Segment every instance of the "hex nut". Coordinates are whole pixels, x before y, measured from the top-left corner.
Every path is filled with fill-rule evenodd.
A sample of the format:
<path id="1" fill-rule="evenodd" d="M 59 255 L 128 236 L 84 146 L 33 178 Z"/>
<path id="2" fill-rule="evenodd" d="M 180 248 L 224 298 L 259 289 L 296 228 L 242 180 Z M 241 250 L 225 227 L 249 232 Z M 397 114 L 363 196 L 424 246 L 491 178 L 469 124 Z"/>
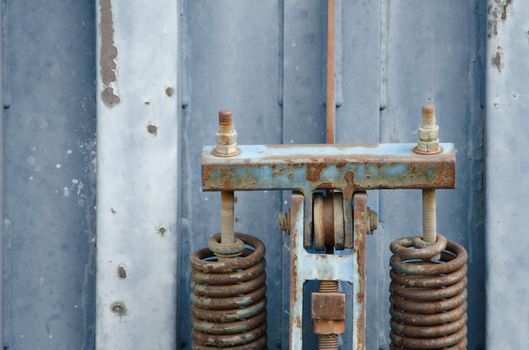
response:
<path id="1" fill-rule="evenodd" d="M 346 325 L 345 320 L 323 320 L 313 319 L 312 328 L 314 334 L 323 335 L 340 334 L 344 334 L 346 331 Z"/>
<path id="2" fill-rule="evenodd" d="M 428 142 L 429 141 L 433 141 L 437 140 L 439 143 L 438 139 L 439 135 L 439 128 L 437 125 L 433 128 L 426 128 L 420 127 L 418 133 L 419 141 L 424 141 Z"/>
<path id="3" fill-rule="evenodd" d="M 311 296 L 311 311 L 312 319 L 323 320 L 345 320 L 346 314 L 345 297 L 345 293 L 337 292 L 330 293 L 326 293 L 314 292 Z"/>

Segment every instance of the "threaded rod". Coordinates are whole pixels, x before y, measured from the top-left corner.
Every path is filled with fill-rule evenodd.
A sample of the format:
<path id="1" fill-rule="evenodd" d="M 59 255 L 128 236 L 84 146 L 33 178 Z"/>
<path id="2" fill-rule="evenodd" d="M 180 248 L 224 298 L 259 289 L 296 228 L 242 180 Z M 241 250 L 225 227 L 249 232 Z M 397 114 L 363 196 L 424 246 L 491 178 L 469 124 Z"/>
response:
<path id="1" fill-rule="evenodd" d="M 221 243 L 230 244 L 235 242 L 234 231 L 234 191 L 222 191 L 221 194 Z"/>

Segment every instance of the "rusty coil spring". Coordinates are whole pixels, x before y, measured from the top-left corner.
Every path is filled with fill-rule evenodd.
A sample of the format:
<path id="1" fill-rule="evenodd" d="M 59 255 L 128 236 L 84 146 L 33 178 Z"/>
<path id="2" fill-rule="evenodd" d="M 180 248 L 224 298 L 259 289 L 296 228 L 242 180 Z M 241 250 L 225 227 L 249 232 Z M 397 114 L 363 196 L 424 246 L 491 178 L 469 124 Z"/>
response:
<path id="1" fill-rule="evenodd" d="M 438 233 L 436 243 L 428 246 L 420 237 L 399 239 L 391 243 L 391 250 L 393 254 L 390 263 L 392 268 L 390 274 L 392 282 L 390 286 L 391 318 L 391 349 L 434 349 L 457 350 L 466 349 L 467 345 L 466 335 L 467 331 L 466 323 L 467 297 L 467 264 L 468 255 L 464 248 L 456 243 L 447 241 L 445 237 Z M 430 259 L 441 254 L 440 260 L 435 262 Z"/>
<path id="2" fill-rule="evenodd" d="M 266 333 L 267 326 L 266 321 L 265 248 L 263 243 L 257 238 L 241 233 L 236 233 L 236 237 L 244 242 L 245 248 L 240 256 L 220 259 L 208 248 L 200 250 L 192 255 L 190 259 L 192 267 L 191 285 L 192 289 L 191 298 L 192 302 L 193 330 L 192 334 L 193 342 L 193 349 L 200 350 L 224 348 L 241 350 L 252 349 L 265 349 L 267 340 Z"/>

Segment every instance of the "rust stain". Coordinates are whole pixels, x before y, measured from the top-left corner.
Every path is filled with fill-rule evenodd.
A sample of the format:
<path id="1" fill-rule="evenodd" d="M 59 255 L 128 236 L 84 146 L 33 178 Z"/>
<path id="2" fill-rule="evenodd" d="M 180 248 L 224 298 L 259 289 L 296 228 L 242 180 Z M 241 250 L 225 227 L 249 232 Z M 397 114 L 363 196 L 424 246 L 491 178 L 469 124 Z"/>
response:
<path id="1" fill-rule="evenodd" d="M 117 81 L 116 70 L 117 67 L 116 62 L 118 51 L 115 45 L 114 36 L 114 29 L 112 9 L 112 5 L 111 0 L 100 0 L 100 26 L 101 38 L 100 61 L 100 69 L 101 77 L 104 88 L 101 94 L 102 100 L 107 107 L 112 107 L 120 102 L 120 97 L 116 94 L 112 85 Z"/>
<path id="2" fill-rule="evenodd" d="M 165 89 L 165 93 L 168 97 L 172 97 L 174 93 L 174 88 L 170 87 L 168 87 Z"/>
<path id="3" fill-rule="evenodd" d="M 153 124 L 149 124 L 147 127 L 147 129 L 148 133 L 154 136 L 157 136 L 158 131 L 158 127 L 157 126 Z"/>
<path id="4" fill-rule="evenodd" d="M 123 316 L 126 315 L 127 311 L 126 307 L 125 307 L 124 303 L 120 302 L 116 302 L 111 305 L 111 311 L 119 316 Z"/>
<path id="5" fill-rule="evenodd" d="M 121 279 L 126 279 L 127 277 L 127 271 L 124 265 L 120 264 L 118 267 L 118 277 Z"/>
<path id="6" fill-rule="evenodd" d="M 512 4 L 512 0 L 495 0 L 496 5 L 492 6 L 489 6 L 488 11 L 489 20 L 488 21 L 488 36 L 490 37 L 498 35 L 499 20 L 505 22 L 508 18 L 509 8 Z"/>
<path id="7" fill-rule="evenodd" d="M 496 67 L 499 73 L 501 73 L 503 65 L 502 60 L 502 56 L 499 46 L 495 56 L 492 57 L 491 61 L 492 65 Z"/>
<path id="8" fill-rule="evenodd" d="M 506 0 L 502 8 L 501 18 L 504 22 L 507 18 L 508 10 L 508 7 L 512 4 L 512 0 Z"/>
<path id="9" fill-rule="evenodd" d="M 311 182 L 315 182 L 320 180 L 321 174 L 322 169 L 326 168 L 326 164 L 324 163 L 317 163 L 315 164 L 307 164 L 306 167 L 306 177 L 307 181 Z"/>
<path id="10" fill-rule="evenodd" d="M 355 228 L 356 233 L 355 242 L 355 248 L 357 251 L 357 259 L 359 282 L 359 291 L 357 295 L 357 301 L 360 308 L 360 316 L 356 323 L 358 348 L 363 350 L 365 347 L 365 327 L 366 323 L 365 316 L 365 288 L 366 266 L 366 242 L 367 220 L 367 195 L 364 193 L 357 193 L 354 197 L 354 206 Z"/>

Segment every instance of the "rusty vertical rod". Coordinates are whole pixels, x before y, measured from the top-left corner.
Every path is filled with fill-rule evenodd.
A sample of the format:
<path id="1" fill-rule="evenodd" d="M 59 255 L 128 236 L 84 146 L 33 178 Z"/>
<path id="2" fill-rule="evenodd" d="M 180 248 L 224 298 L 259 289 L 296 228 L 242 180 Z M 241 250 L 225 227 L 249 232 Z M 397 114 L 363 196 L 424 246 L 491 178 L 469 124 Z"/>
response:
<path id="1" fill-rule="evenodd" d="M 423 219 L 423 241 L 430 243 L 435 243 L 437 239 L 436 220 L 436 191 L 429 189 L 428 190 L 422 190 Z"/>
<path id="2" fill-rule="evenodd" d="M 335 57 L 336 15 L 336 0 L 328 0 L 327 5 L 327 41 L 326 64 L 326 144 L 335 144 Z M 320 350 L 335 350 L 339 349 L 337 334 L 328 334 L 324 335 L 319 335 L 319 344 L 318 346 Z M 339 282 L 330 280 L 332 281 L 320 281 L 320 292 L 325 293 L 339 292 Z M 332 254 L 332 251 L 328 253 Z"/>
<path id="3" fill-rule="evenodd" d="M 235 242 L 234 229 L 234 191 L 222 191 L 221 194 L 221 243 L 226 244 L 230 244 Z"/>
<path id="4" fill-rule="evenodd" d="M 336 29 L 335 25 L 336 21 L 336 0 L 328 0 L 327 17 L 327 41 L 326 64 L 326 142 L 329 144 L 335 144 L 335 35 Z"/>

